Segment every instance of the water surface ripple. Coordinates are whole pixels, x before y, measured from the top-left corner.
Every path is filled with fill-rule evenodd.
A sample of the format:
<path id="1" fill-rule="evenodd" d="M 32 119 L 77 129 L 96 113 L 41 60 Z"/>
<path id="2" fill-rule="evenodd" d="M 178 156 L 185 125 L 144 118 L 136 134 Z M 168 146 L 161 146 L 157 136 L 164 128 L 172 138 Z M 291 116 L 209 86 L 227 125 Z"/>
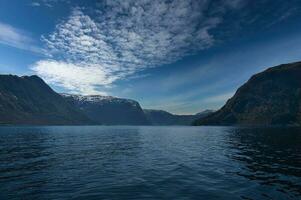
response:
<path id="1" fill-rule="evenodd" d="M 301 199 L 301 130 L 297 128 L 258 128 L 224 127 L 141 127 L 122 126 L 118 127 L 94 126 L 62 126 L 58 127 L 0 127 L 0 199 L 130 199 L 227 199 L 231 200 L 240 199 Z"/>

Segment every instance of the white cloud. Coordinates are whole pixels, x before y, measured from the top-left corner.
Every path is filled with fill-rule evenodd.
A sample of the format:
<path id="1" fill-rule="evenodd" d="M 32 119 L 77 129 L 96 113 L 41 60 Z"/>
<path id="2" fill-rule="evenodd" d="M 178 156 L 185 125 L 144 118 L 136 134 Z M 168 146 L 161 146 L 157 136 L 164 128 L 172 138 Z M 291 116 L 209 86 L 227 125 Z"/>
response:
<path id="1" fill-rule="evenodd" d="M 48 49 L 48 53 L 52 59 L 56 59 L 61 61 L 48 60 L 38 62 L 32 69 L 50 83 L 55 83 L 63 86 L 68 89 L 84 93 L 96 92 L 96 85 L 109 86 L 114 82 L 118 80 L 123 79 L 137 72 L 151 67 L 155 67 L 174 62 L 197 51 L 211 47 L 215 43 L 215 38 L 210 32 L 221 23 L 223 17 L 215 15 L 208 15 L 206 12 L 210 1 L 182 0 L 167 1 L 157 0 L 150 0 L 138 1 L 130 0 L 126 1 L 122 0 L 112 1 L 100 1 L 95 9 L 93 9 L 93 13 L 88 13 L 86 9 L 76 7 L 68 19 L 63 21 L 56 26 L 55 31 L 51 34 L 42 38 Z M 84 87 L 78 87 L 80 81 L 88 80 L 91 73 L 81 73 L 84 71 L 91 70 L 101 77 L 97 78 L 93 78 L 88 82 L 84 82 L 88 89 Z M 70 72 L 76 77 L 83 77 L 75 82 L 73 77 L 65 75 Z M 46 62 L 51 62 L 51 67 L 46 67 Z M 223 4 L 227 10 L 229 4 Z M 58 70 L 61 68 L 65 70 Z"/>
<path id="2" fill-rule="evenodd" d="M 19 49 L 31 51 L 37 53 L 42 53 L 42 50 L 38 47 L 34 45 L 34 42 L 32 38 L 25 32 L 19 29 L 13 27 L 7 24 L 1 23 L 0 21 L 0 44 L 2 44 L 17 48 Z"/>
<path id="3" fill-rule="evenodd" d="M 68 89 L 74 93 L 78 93 L 78 90 L 84 94 L 105 94 L 105 93 L 97 91 L 98 84 L 96 83 L 100 83 L 103 85 L 111 84 L 115 79 L 111 77 L 107 77 L 107 74 L 103 71 L 102 71 L 100 66 L 95 65 L 82 67 L 83 66 L 78 66 L 74 64 L 70 63 L 61 62 L 53 60 L 43 60 L 36 63 L 32 68 L 34 70 L 38 72 L 38 75 L 43 75 L 48 82 L 62 86 Z"/>

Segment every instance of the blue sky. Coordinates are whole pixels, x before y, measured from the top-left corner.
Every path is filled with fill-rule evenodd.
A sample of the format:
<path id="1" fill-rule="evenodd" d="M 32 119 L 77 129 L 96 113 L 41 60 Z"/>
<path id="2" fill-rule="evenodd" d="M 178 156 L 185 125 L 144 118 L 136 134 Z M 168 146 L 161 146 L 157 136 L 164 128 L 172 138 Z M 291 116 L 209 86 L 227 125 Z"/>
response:
<path id="1" fill-rule="evenodd" d="M 284 1 L 280 0 L 264 0 L 260 1 L 242 0 L 145 0 L 141 1 L 127 0 L 86 1 L 82 0 L 0 0 L 0 74 L 8 74 L 27 75 L 36 74 L 40 76 L 57 91 L 84 94 L 101 94 L 136 99 L 145 108 L 163 109 L 174 113 L 183 114 L 195 113 L 205 109 L 218 109 L 231 97 L 239 86 L 249 79 L 253 74 L 275 65 L 301 60 L 301 2 L 297 0 Z"/>

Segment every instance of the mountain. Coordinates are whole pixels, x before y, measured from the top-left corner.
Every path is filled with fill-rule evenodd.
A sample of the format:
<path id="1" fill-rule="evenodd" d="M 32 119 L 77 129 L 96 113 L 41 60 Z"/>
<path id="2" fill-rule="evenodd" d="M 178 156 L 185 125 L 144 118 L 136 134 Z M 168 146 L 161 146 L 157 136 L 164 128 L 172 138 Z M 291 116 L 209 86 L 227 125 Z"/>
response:
<path id="1" fill-rule="evenodd" d="M 165 111 L 155 110 L 142 110 L 138 102 L 133 100 L 119 98 L 108 96 L 93 95 L 85 96 L 81 95 L 59 94 L 53 91 L 42 79 L 37 76 L 28 76 L 0 75 L 0 124 L 40 125 L 79 125 L 86 124 L 121 125 L 190 125 L 195 120 L 201 117 L 206 116 L 208 111 L 194 115 L 175 115 Z"/>
<path id="2" fill-rule="evenodd" d="M 301 125 L 301 62 L 297 62 L 295 63 L 285 64 L 270 68 L 262 72 L 251 77 L 244 85 L 239 88 L 234 96 L 228 100 L 226 104 L 218 111 L 202 119 L 195 121 L 193 125 Z"/>
<path id="3" fill-rule="evenodd" d="M 82 124 L 93 123 L 78 110 L 64 100 L 60 95 L 55 92 L 41 79 L 37 76 L 22 76 L 22 77 L 11 75 L 0 75 L 0 124 L 22 124 L 43 125 Z"/>
<path id="4" fill-rule="evenodd" d="M 138 102 L 133 100 L 127 99 L 118 98 L 109 96 L 93 95 L 86 96 L 80 95 L 61 94 L 63 98 L 74 106 L 78 108 L 87 116 L 94 121 L 99 124 L 110 125 L 149 125 L 149 122 L 144 114 L 144 113 Z"/>
<path id="5" fill-rule="evenodd" d="M 195 115 L 177 115 L 170 113 L 166 111 L 160 110 L 144 109 L 144 112 L 147 118 L 151 123 L 153 125 L 191 125 L 194 120 L 204 117 L 211 113 L 208 109 L 204 112 L 199 113 Z"/>

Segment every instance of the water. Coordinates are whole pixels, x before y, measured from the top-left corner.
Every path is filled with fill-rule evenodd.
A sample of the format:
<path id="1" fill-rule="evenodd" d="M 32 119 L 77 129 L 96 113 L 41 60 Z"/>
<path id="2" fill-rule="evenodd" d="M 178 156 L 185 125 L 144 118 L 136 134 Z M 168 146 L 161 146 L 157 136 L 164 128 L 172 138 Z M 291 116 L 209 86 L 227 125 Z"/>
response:
<path id="1" fill-rule="evenodd" d="M 246 128 L 224 127 L 96 127 L 0 127 L 0 199 L 146 199 L 227 199 L 231 200 L 240 199 L 301 199 L 301 130 L 296 128 Z"/>

